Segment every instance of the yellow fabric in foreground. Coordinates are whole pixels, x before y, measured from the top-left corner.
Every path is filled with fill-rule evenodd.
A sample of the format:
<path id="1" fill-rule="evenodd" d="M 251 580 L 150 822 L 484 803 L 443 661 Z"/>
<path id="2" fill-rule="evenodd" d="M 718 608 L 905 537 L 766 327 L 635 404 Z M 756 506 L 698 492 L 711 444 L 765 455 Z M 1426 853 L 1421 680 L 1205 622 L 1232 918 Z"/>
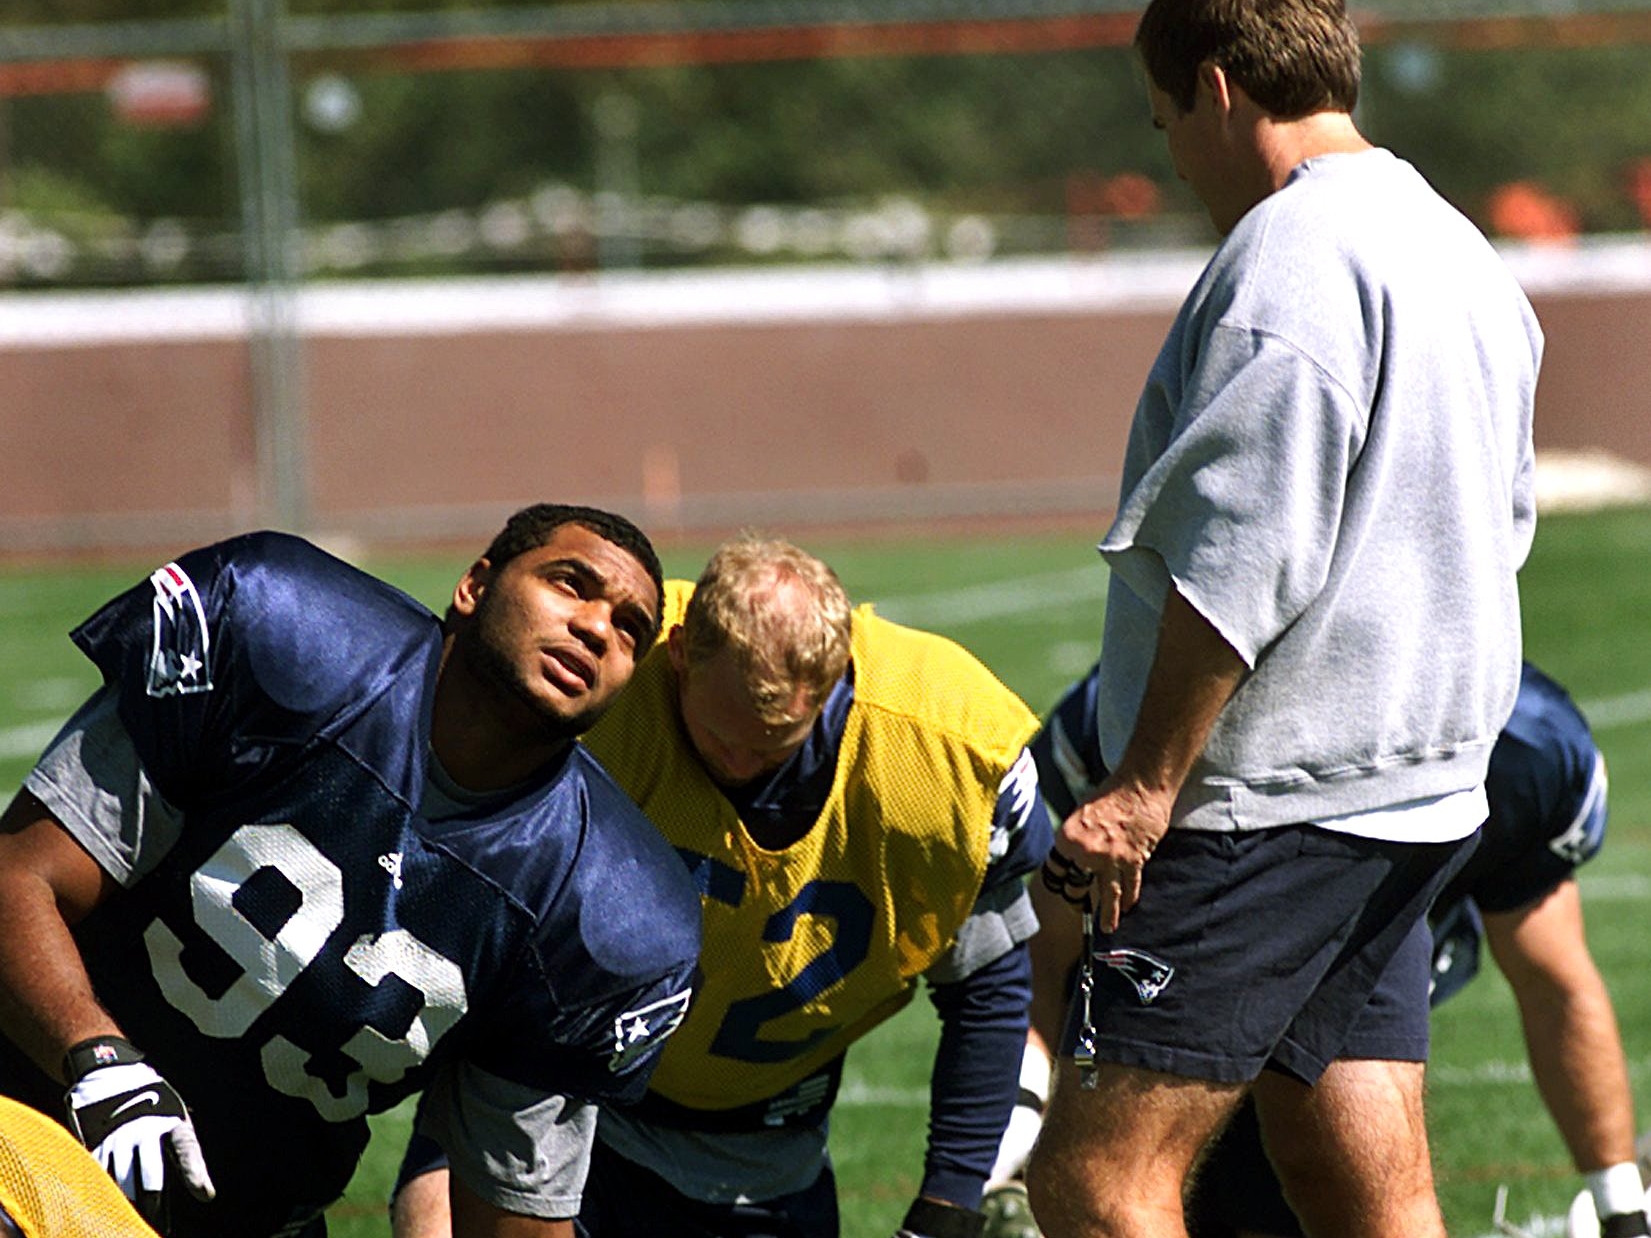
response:
<path id="1" fill-rule="evenodd" d="M 64 1127 L 49 1117 L 8 1098 L 0 1097 L 0 1208 L 26 1238 L 157 1238 L 154 1230 L 144 1222 L 113 1181 Z M 0 1235 L 9 1231 L 0 1219 Z"/>

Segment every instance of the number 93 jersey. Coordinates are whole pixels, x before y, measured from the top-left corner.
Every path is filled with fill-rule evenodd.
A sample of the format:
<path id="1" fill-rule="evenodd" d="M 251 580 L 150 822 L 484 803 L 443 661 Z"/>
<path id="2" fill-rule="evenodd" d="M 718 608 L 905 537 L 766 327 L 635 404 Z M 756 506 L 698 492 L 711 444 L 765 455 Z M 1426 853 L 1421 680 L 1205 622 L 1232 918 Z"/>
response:
<path id="1" fill-rule="evenodd" d="M 525 1087 L 597 1101 L 639 1094 L 659 1041 L 680 1016 L 697 949 L 697 905 L 676 857 L 579 744 L 515 799 L 434 823 L 416 815 L 426 778 L 430 707 L 443 644 L 438 620 L 411 599 L 295 538 L 260 533 L 189 554 L 97 612 L 73 637 L 101 670 L 146 777 L 182 818 L 175 843 L 75 929 L 99 997 L 191 1107 L 220 1199 L 210 1207 L 221 1232 L 274 1233 L 340 1194 L 368 1137 L 364 1119 L 423 1087 L 436 1064 L 459 1059 Z"/>

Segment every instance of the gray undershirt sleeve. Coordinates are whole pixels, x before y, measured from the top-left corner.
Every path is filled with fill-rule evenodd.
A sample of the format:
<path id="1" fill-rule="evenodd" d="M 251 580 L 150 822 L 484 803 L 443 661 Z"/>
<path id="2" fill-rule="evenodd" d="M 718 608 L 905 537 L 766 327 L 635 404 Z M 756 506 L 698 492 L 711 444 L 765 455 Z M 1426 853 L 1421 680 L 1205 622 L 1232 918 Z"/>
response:
<path id="1" fill-rule="evenodd" d="M 969 917 L 960 928 L 951 948 L 924 974 L 931 984 L 945 984 L 957 982 L 1002 956 L 1037 932 L 1038 921 L 1028 893 L 1023 883 L 1016 881 L 1004 883 L 984 893 Z"/>
<path id="2" fill-rule="evenodd" d="M 115 694 L 104 687 L 87 700 L 57 734 L 23 783 L 48 809 L 94 860 L 123 887 L 130 887 L 155 868 L 179 839 L 183 815 L 163 798 L 143 771 L 134 745 L 118 715 Z"/>
<path id="3" fill-rule="evenodd" d="M 427 1089 L 419 1111 L 419 1130 L 446 1150 L 452 1170 L 469 1189 L 485 1201 L 508 1212 L 550 1219 L 568 1218 L 578 1214 L 595 1134 L 597 1110 L 594 1105 L 513 1083 L 462 1061 L 440 1070 Z"/>

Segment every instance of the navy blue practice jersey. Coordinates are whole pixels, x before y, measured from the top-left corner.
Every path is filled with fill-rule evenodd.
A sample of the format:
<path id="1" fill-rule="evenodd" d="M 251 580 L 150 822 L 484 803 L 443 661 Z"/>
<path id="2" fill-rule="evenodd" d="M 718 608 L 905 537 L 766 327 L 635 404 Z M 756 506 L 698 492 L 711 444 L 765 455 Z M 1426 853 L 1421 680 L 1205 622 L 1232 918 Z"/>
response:
<path id="1" fill-rule="evenodd" d="M 1432 917 L 1435 942 L 1432 1000 L 1435 1005 L 1457 992 L 1478 970 L 1481 931 L 1480 912 L 1513 913 L 1539 900 L 1600 850 L 1606 829 L 1607 780 L 1604 763 L 1583 715 L 1563 688 L 1531 664 L 1524 663 L 1514 710 L 1492 751 L 1486 783 L 1490 814 L 1475 854 L 1440 895 Z"/>
<path id="2" fill-rule="evenodd" d="M 191 1106 L 219 1196 L 191 1232 L 271 1234 L 322 1208 L 341 1192 L 368 1137 L 364 1118 L 422 1087 L 438 1062 L 461 1059 L 518 1084 L 595 1101 L 638 1095 L 664 1033 L 681 1018 L 698 944 L 699 908 L 678 859 L 582 747 L 574 744 L 553 768 L 509 804 L 432 824 L 415 813 L 425 784 L 431 700 L 443 643 L 437 618 L 409 598 L 293 537 L 258 533 L 188 554 L 103 608 L 72 635 L 104 674 L 149 780 L 183 816 L 181 836 L 159 865 L 107 901 L 75 931 L 98 995 Z"/>
<path id="3" fill-rule="evenodd" d="M 1434 934 L 1434 1006 L 1456 992 L 1477 972 L 1481 929 L 1480 911 L 1509 912 L 1531 904 L 1558 885 L 1601 848 L 1606 823 L 1605 768 L 1586 721 L 1563 688 L 1526 662 L 1513 712 L 1494 746 L 1485 782 L 1490 814 L 1473 857 L 1437 900 L 1431 920 Z M 1089 797 L 1105 776 L 1096 720 L 1098 665 L 1066 691 L 1031 744 L 1044 799 L 1061 819 Z"/>
<path id="4" fill-rule="evenodd" d="M 1057 821 L 1064 821 L 1080 803 L 1089 800 L 1107 774 L 1100 748 L 1097 713 L 1100 668 L 1097 662 L 1084 677 L 1069 686 L 1029 745 L 1038 773 L 1040 792 Z"/>

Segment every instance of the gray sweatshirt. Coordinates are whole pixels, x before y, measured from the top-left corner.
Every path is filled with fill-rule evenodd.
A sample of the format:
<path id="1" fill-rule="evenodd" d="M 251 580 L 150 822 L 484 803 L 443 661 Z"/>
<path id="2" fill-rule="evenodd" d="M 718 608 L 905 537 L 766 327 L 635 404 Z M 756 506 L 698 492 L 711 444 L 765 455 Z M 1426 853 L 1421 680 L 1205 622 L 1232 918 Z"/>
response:
<path id="1" fill-rule="evenodd" d="M 1175 807 L 1174 825 L 1212 830 L 1251 829 L 1379 810 L 1477 788 L 1517 690 L 1522 645 L 1516 575 L 1534 536 L 1532 408 L 1543 337 L 1526 297 L 1487 240 L 1408 164 L 1381 150 L 1312 158 L 1242 219 L 1220 247 L 1183 305 L 1144 387 L 1128 442 L 1118 513 L 1100 548 L 1112 572 L 1101 658 L 1100 732 L 1105 759 L 1115 767 L 1129 738 L 1155 650 L 1160 613 L 1171 582 L 1253 668 L 1221 715 Z"/>

